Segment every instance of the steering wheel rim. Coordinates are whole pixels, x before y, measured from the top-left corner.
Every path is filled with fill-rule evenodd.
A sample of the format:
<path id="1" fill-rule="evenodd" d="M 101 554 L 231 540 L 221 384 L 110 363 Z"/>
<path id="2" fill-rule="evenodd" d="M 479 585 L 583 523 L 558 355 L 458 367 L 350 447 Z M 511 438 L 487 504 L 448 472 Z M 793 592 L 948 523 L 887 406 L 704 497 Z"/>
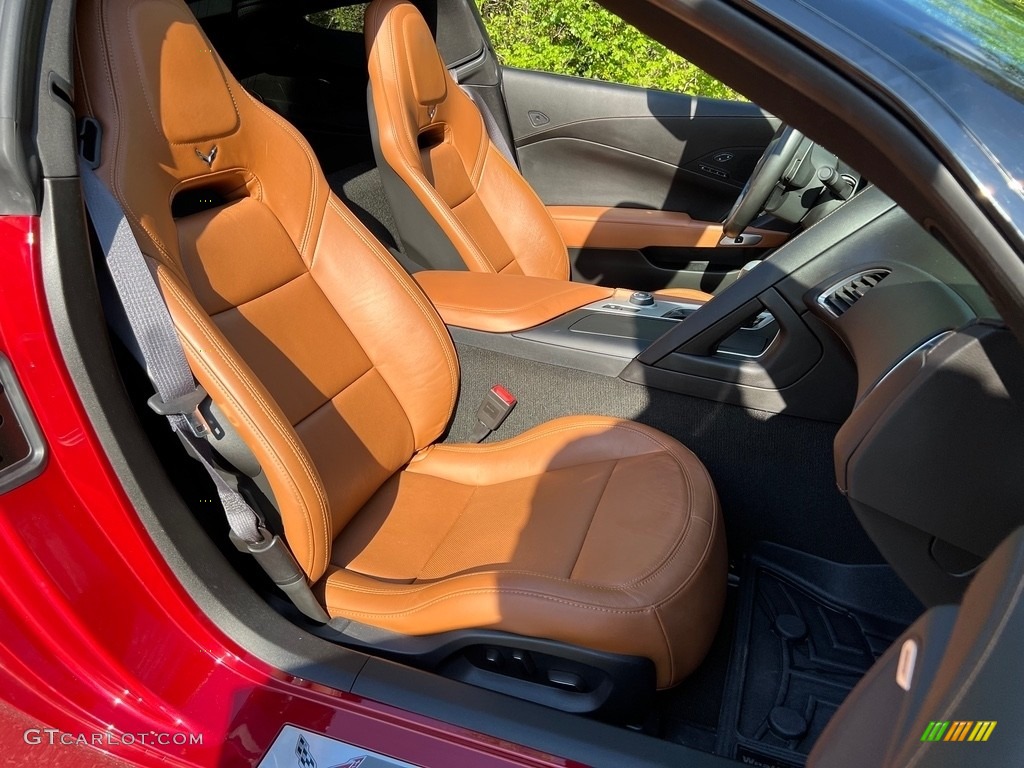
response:
<path id="1" fill-rule="evenodd" d="M 730 238 L 737 238 L 760 212 L 792 161 L 803 139 L 803 135 L 788 125 L 781 124 L 758 161 L 723 225 L 723 233 Z"/>

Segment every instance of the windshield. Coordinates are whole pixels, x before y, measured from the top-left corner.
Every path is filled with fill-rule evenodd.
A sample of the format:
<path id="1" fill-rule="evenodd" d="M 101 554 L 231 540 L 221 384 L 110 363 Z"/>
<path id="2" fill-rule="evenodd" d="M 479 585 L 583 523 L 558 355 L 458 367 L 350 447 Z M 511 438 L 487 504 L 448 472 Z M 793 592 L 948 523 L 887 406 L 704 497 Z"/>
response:
<path id="1" fill-rule="evenodd" d="M 942 47 L 965 63 L 981 67 L 989 74 L 1003 79 L 1016 90 L 1024 89 L 1024 0 L 900 0 L 907 6 L 925 14 L 945 27 L 943 35 L 937 35 L 935 29 L 929 30 L 928 38 L 932 45 Z"/>

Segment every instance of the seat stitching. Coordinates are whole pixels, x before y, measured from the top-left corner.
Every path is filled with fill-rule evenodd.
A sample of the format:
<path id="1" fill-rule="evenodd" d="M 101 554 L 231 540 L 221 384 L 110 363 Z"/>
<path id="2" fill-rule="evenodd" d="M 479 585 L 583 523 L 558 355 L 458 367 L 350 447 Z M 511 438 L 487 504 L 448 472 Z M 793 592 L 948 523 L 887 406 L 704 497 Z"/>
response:
<path id="1" fill-rule="evenodd" d="M 227 313 L 233 310 L 237 310 L 284 288 L 294 282 L 309 274 L 304 268 L 300 274 L 288 278 L 283 282 L 275 286 L 265 289 L 261 289 L 259 294 L 252 297 L 236 303 L 232 302 L 228 302 L 229 306 L 214 313 L 208 313 L 212 317 L 218 317 Z"/>
<path id="2" fill-rule="evenodd" d="M 478 146 L 474 167 L 471 171 L 471 175 L 476 175 L 475 183 L 477 190 L 482 184 L 489 154 L 488 150 L 492 142 L 488 136 L 484 122 L 474 102 L 473 106 L 480 120 L 479 124 L 481 128 L 481 140 Z"/>
<path id="3" fill-rule="evenodd" d="M 375 370 L 376 366 L 371 363 L 370 367 L 344 386 L 307 414 L 294 422 L 293 428 L 297 430 L 301 424 L 332 403 L 335 399 Z"/>
<path id="4" fill-rule="evenodd" d="M 694 498 L 692 481 L 688 470 L 674 454 L 671 448 L 655 437 L 644 431 L 632 428 L 626 424 L 620 422 L 609 425 L 605 422 L 589 422 L 539 432 L 533 436 L 517 438 L 484 446 L 434 446 L 433 451 L 455 452 L 468 453 L 475 449 L 481 452 L 493 453 L 513 445 L 522 445 L 557 433 L 582 429 L 598 426 L 608 426 L 612 429 L 620 429 L 632 432 L 646 438 L 662 448 L 679 468 L 686 486 L 688 504 L 685 524 L 663 560 L 655 565 L 646 573 L 639 576 L 634 580 L 618 587 L 603 587 L 599 585 L 587 585 L 595 588 L 619 590 L 642 585 L 655 578 L 677 556 L 691 529 L 691 524 L 694 518 L 693 509 Z M 698 461 L 704 476 L 713 491 L 714 487 L 706 468 Z M 543 574 L 529 574 L 545 578 L 560 579 Z M 713 494 L 715 501 L 715 513 L 718 509 L 717 494 Z M 509 570 L 501 573 L 511 573 Z"/>
<path id="5" fill-rule="evenodd" d="M 424 563 L 420 572 L 427 569 L 431 562 L 443 545 L 450 537 L 452 533 L 467 511 L 480 486 L 476 485 L 471 487 L 471 491 L 457 517 L 452 522 L 444 536 L 438 543 L 434 550 Z M 418 581 L 421 575 L 417 575 L 413 580 Z"/>
<path id="6" fill-rule="evenodd" d="M 551 581 L 582 586 L 598 591 L 613 592 L 627 592 L 624 588 L 590 584 L 548 575 L 524 571 L 493 571 L 461 574 L 435 582 L 408 589 L 376 589 L 344 584 L 336 580 L 337 572 L 328 576 L 325 585 L 329 588 L 366 595 L 383 595 L 406 596 L 420 593 L 442 581 L 451 581 L 479 576 L 488 573 L 504 575 L 528 575 Z M 543 593 L 519 589 L 515 590 L 502 588 L 480 588 L 459 590 L 449 594 L 455 596 L 464 594 L 485 593 L 500 593 L 533 595 L 571 604 L 619 613 L 655 612 L 686 588 L 705 562 L 713 540 L 713 535 L 708 538 L 705 550 L 694 569 L 681 584 L 666 597 L 650 604 L 626 609 L 603 608 L 586 603 L 572 601 Z M 444 596 L 430 600 L 409 611 L 425 608 L 445 598 Z M 386 611 L 379 615 L 386 615 Z"/>
<path id="7" fill-rule="evenodd" d="M 290 135 L 305 155 L 309 167 L 311 178 L 311 193 L 308 205 L 306 221 L 299 247 L 300 256 L 305 250 L 311 236 L 312 224 L 319 196 L 320 184 L 320 179 L 318 175 L 321 171 L 313 155 L 304 138 L 289 124 L 243 89 L 251 105 L 260 111 L 280 128 Z"/>
<path id="8" fill-rule="evenodd" d="M 583 537 L 572 565 L 568 572 L 568 580 L 573 581 L 572 577 L 591 531 L 598 510 L 610 484 L 613 475 L 619 464 L 619 460 L 616 459 L 606 477 L 602 488 L 595 505 L 591 512 L 590 519 L 587 526 L 587 532 Z"/>
<path id="9" fill-rule="evenodd" d="M 427 321 L 439 343 L 448 368 L 451 385 L 449 395 L 448 414 L 454 409 L 458 384 L 458 367 L 447 331 L 441 331 L 442 325 L 434 310 L 423 297 L 422 291 L 412 287 L 410 278 L 403 272 L 399 274 L 391 257 L 381 252 L 371 244 L 348 218 L 333 198 L 329 198 L 328 204 L 339 215 L 342 220 L 391 274 L 417 307 Z"/>
<path id="10" fill-rule="evenodd" d="M 611 586 L 575 579 L 554 576 L 550 574 L 518 569 L 497 570 L 457 574 L 434 581 L 400 589 L 387 589 L 355 585 L 343 584 L 335 580 L 335 574 L 328 576 L 328 582 L 342 589 L 367 594 L 381 594 L 409 595 L 423 591 L 444 581 L 451 581 L 479 576 L 483 573 L 533 577 L 559 583 L 580 586 L 599 591 L 610 592 L 626 592 L 650 580 L 678 555 L 690 526 L 689 522 L 662 562 L 653 567 L 650 572 L 633 581 L 621 585 Z M 710 536 L 709 542 L 688 577 L 668 597 L 654 605 L 660 605 L 670 599 L 688 584 L 693 574 L 700 570 L 710 550 Z M 697 517 L 698 522 L 707 523 L 713 535 L 716 524 Z M 716 499 L 714 516 L 717 521 L 718 504 Z"/>
<path id="11" fill-rule="evenodd" d="M 256 391 L 248 377 L 238 366 L 229 353 L 210 331 L 176 284 L 172 280 L 166 285 L 184 310 L 196 323 L 202 333 L 237 377 L 267 418 L 287 444 L 292 448 L 298 461 L 305 471 L 319 503 L 324 530 L 324 541 L 326 549 L 330 549 L 329 507 L 319 480 L 315 472 L 307 460 L 303 450 L 288 432 L 261 395 Z M 311 549 L 315 561 L 315 547 Z M 325 555 L 325 565 L 329 558 Z"/>
<path id="12" fill-rule="evenodd" d="M 480 594 L 490 594 L 515 595 L 540 599 L 589 610 L 605 613 L 626 615 L 650 613 L 655 610 L 653 606 L 647 606 L 621 609 L 605 607 L 526 590 L 511 590 L 496 588 L 479 588 L 454 592 L 439 596 L 425 603 L 403 611 L 370 611 L 341 608 L 327 598 L 326 602 L 329 607 L 336 608 L 348 615 L 377 616 L 388 616 L 395 617 L 415 614 L 436 604 L 455 598 Z"/>
<path id="13" fill-rule="evenodd" d="M 569 287 L 561 289 L 533 302 L 504 309 L 492 309 L 480 308 L 469 305 L 456 304 L 445 302 L 435 302 L 434 306 L 440 308 L 469 311 L 482 314 L 510 314 L 525 311 L 578 291 L 579 285 L 570 284 Z M 513 260 L 510 265 L 517 262 Z"/>
<path id="14" fill-rule="evenodd" d="M 126 26 L 129 31 L 129 39 L 133 53 L 134 67 L 144 91 L 146 106 L 158 134 L 165 135 L 153 110 L 145 78 L 140 67 L 138 41 L 133 27 L 127 23 L 130 10 L 139 3 L 133 2 L 126 6 Z M 224 133 L 200 137 L 194 140 L 176 142 L 167 140 L 170 146 L 189 146 L 201 141 L 229 136 L 239 131 L 242 122 L 237 103 L 226 76 L 225 68 L 220 60 L 219 55 L 214 52 L 216 57 L 214 63 L 217 68 L 232 101 L 236 117 L 236 127 Z M 175 3 L 164 3 L 173 7 Z M 200 28 L 200 32 L 205 39 L 205 35 Z M 212 45 L 209 50 L 213 51 Z"/>
<path id="15" fill-rule="evenodd" d="M 418 173 L 416 168 L 400 150 L 398 158 L 407 171 L 412 181 L 435 206 L 439 215 L 446 219 L 450 226 L 467 238 L 472 248 L 470 254 L 482 272 L 495 272 L 486 256 L 472 237 L 450 210 L 434 189 L 421 178 L 422 172 Z M 397 46 L 391 46 L 390 54 L 396 83 L 398 82 Z M 381 78 L 383 80 L 383 68 L 380 61 L 382 57 L 378 52 L 376 59 Z M 385 92 L 385 100 L 389 114 L 395 114 L 391 107 L 389 95 Z M 396 22 L 392 16 L 385 20 L 389 27 L 393 27 Z M 390 119 L 389 126 L 396 125 L 396 120 Z M 396 36 L 391 29 L 392 38 Z M 380 148 L 385 152 L 383 143 Z M 407 177 L 406 183 L 411 183 Z M 395 143 L 401 144 L 401 140 Z"/>

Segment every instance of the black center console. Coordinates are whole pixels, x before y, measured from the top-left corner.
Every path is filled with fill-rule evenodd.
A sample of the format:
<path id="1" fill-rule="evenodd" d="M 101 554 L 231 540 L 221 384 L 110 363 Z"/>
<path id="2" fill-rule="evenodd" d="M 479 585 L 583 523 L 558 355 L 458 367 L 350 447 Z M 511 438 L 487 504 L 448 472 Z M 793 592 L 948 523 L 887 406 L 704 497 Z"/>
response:
<path id="1" fill-rule="evenodd" d="M 653 297 L 650 304 L 641 304 L 616 298 L 595 302 L 568 313 L 540 326 L 515 333 L 517 337 L 555 346 L 587 351 L 619 358 L 632 359 L 679 323 L 700 309 L 702 305 L 681 300 Z M 713 354 L 725 357 L 755 359 L 763 356 L 779 335 L 779 327 L 770 311 L 762 310 L 754 313 L 736 330 L 716 345 Z"/>

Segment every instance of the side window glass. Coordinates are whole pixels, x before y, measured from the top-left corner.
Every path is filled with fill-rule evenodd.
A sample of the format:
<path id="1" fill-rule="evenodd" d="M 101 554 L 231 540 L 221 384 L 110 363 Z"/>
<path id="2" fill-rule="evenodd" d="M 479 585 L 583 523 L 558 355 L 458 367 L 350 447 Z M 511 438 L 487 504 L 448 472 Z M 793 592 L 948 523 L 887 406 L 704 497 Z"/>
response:
<path id="1" fill-rule="evenodd" d="M 307 21 L 317 26 L 332 30 L 362 33 L 364 26 L 364 14 L 368 3 L 361 3 L 353 5 L 347 5 L 333 9 L 315 12 L 306 16 Z"/>
<path id="2" fill-rule="evenodd" d="M 503 65 L 715 98 L 746 101 L 741 95 L 591 0 L 476 0 L 493 46 Z"/>

